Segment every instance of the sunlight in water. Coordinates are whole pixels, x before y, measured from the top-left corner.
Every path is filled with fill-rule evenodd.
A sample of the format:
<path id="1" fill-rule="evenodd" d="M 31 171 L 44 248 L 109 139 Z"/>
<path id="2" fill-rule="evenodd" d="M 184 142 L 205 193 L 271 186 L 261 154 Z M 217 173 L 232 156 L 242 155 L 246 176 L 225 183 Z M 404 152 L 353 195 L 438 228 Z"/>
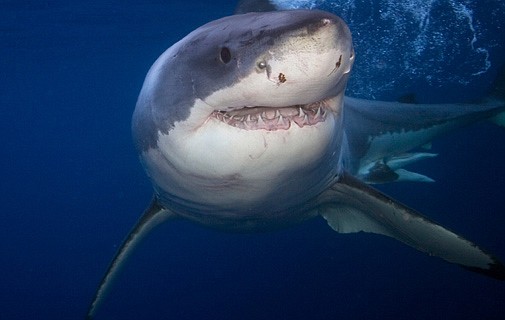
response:
<path id="1" fill-rule="evenodd" d="M 397 91 L 405 81 L 412 84 L 412 80 L 420 80 L 434 87 L 439 87 L 448 82 L 464 87 L 484 76 L 491 67 L 490 51 L 496 44 L 498 35 L 493 35 L 492 27 L 500 15 L 495 14 L 493 18 L 477 16 L 476 9 L 480 1 L 474 0 L 344 0 L 340 1 L 320 0 L 296 1 L 274 0 L 277 6 L 282 9 L 313 8 L 328 10 L 342 17 L 349 25 L 353 33 L 357 56 L 352 78 L 349 87 L 349 93 L 357 96 L 372 97 L 378 92 Z M 492 2 L 493 10 L 505 14 L 505 1 Z"/>

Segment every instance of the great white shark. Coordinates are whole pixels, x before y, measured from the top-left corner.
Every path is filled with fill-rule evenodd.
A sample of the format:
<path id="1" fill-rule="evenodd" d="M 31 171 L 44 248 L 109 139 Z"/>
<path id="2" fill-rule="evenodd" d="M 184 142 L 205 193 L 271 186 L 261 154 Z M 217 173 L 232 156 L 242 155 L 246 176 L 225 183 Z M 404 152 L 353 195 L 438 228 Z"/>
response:
<path id="1" fill-rule="evenodd" d="M 203 25 L 166 50 L 149 70 L 139 96 L 132 120 L 133 138 L 142 163 L 154 187 L 154 199 L 118 250 L 99 286 L 87 314 L 88 319 L 92 319 L 120 267 L 138 242 L 154 227 L 162 222 L 183 218 L 209 227 L 232 231 L 251 232 L 282 228 L 319 216 L 325 218 L 332 229 L 340 233 L 370 232 L 389 236 L 430 255 L 500 280 L 505 280 L 505 267 L 494 257 L 471 242 L 371 187 L 370 183 L 405 180 L 430 181 L 428 177 L 405 170 L 404 165 L 435 155 L 424 152 L 412 152 L 415 148 L 428 144 L 439 135 L 480 120 L 490 119 L 501 125 L 505 123 L 505 101 L 490 97 L 484 103 L 430 105 L 362 100 L 343 96 L 355 57 L 350 30 L 339 17 L 323 11 L 294 10 L 229 16 Z"/>

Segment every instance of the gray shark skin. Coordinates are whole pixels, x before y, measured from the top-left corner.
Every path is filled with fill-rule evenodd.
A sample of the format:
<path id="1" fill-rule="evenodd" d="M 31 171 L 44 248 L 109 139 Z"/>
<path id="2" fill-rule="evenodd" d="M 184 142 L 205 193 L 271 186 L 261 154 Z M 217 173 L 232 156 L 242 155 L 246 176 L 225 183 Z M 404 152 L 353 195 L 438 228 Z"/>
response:
<path id="1" fill-rule="evenodd" d="M 320 216 L 338 233 L 370 232 L 389 236 L 430 255 L 500 280 L 505 280 L 505 268 L 498 260 L 469 241 L 372 188 L 368 184 L 400 180 L 429 181 L 428 177 L 406 171 L 403 166 L 435 155 L 429 153 L 412 151 L 444 133 L 480 120 L 492 119 L 503 126 L 504 100 L 488 99 L 486 103 L 471 105 L 411 105 L 392 102 L 368 101 L 343 96 L 355 56 L 349 29 L 340 18 L 322 11 L 295 10 L 237 15 L 213 21 L 195 30 L 163 53 L 148 72 L 135 109 L 132 122 L 133 138 L 142 163 L 153 185 L 154 195 L 152 202 L 117 252 L 99 286 L 88 311 L 87 319 L 93 318 L 120 267 L 142 238 L 155 226 L 166 221 L 182 218 L 210 227 L 229 231 L 252 232 L 278 229 Z"/>

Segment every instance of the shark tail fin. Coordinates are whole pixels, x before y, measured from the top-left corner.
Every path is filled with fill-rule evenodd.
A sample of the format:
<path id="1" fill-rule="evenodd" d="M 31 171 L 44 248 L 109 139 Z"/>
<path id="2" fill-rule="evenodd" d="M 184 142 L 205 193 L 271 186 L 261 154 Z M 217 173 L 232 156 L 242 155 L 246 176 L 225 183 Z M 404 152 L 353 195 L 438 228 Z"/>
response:
<path id="1" fill-rule="evenodd" d="M 491 117 L 491 121 L 499 126 L 500 126 L 505 128 L 505 111 L 502 112 L 492 118 Z"/>
<path id="2" fill-rule="evenodd" d="M 385 235 L 396 239 L 418 250 L 443 259 L 451 263 L 457 264 L 469 270 L 480 273 L 499 280 L 505 280 L 505 266 L 492 256 L 468 240 L 433 222 L 411 209 L 390 198 L 348 174 L 342 174 L 337 182 L 319 196 L 318 201 L 320 205 L 320 213 L 327 221 L 330 227 L 340 233 L 368 232 Z"/>
<path id="3" fill-rule="evenodd" d="M 93 319 L 98 307 L 103 301 L 112 284 L 115 277 L 129 256 L 138 244 L 153 228 L 169 219 L 174 219 L 176 215 L 159 204 L 155 197 L 148 208 L 141 217 L 118 249 L 99 285 L 94 297 L 89 307 L 86 319 Z"/>

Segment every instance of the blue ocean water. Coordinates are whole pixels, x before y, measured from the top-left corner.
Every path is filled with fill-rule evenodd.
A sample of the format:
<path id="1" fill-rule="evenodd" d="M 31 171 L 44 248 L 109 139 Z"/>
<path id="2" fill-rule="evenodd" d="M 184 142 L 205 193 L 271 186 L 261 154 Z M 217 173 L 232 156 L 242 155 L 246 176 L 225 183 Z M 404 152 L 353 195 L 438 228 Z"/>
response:
<path id="1" fill-rule="evenodd" d="M 0 158 L 1 179 L 0 268 L 0 319 L 81 319 L 113 254 L 151 198 L 151 186 L 139 163 L 131 141 L 130 119 L 144 76 L 153 61 L 169 46 L 201 24 L 234 12 L 233 1 L 42 1 L 0 1 L 0 135 L 4 152 Z M 424 319 L 500 319 L 504 318 L 505 284 L 464 270 L 418 252 L 394 240 L 370 234 L 338 235 L 319 218 L 294 228 L 266 234 L 225 234 L 180 221 L 159 227 L 141 245 L 118 278 L 97 319 Z M 412 92 L 420 102 L 469 101 L 484 96 L 505 59 L 504 1 L 451 0 L 427 1 L 345 0 L 338 3 L 323 1 L 299 4 L 333 10 L 350 22 L 358 56 L 348 92 L 357 96 L 395 99 Z M 433 149 L 440 156 L 411 167 L 438 180 L 433 184 L 396 184 L 380 186 L 384 191 L 505 259 L 504 225 L 505 157 L 505 130 L 483 122 L 435 141 Z"/>

